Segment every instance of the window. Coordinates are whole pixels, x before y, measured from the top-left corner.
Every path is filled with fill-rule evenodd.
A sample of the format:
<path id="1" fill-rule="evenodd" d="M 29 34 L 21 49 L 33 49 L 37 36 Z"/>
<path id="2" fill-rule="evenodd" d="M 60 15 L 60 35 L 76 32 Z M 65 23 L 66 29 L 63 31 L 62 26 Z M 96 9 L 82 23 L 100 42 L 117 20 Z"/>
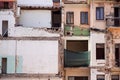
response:
<path id="1" fill-rule="evenodd" d="M 104 7 L 96 7 L 96 20 L 104 20 Z"/>
<path id="2" fill-rule="evenodd" d="M 88 24 L 88 12 L 82 12 L 80 13 L 81 17 L 81 24 Z"/>
<path id="3" fill-rule="evenodd" d="M 86 76 L 79 76 L 81 77 L 77 76 L 70 76 L 69 75 L 68 80 L 88 80 L 88 77 Z"/>
<path id="4" fill-rule="evenodd" d="M 4 9 L 9 9 L 9 3 L 8 2 L 4 2 Z"/>
<path id="5" fill-rule="evenodd" d="M 66 23 L 69 24 L 74 24 L 74 13 L 72 12 L 67 12 L 66 15 Z"/>
<path id="6" fill-rule="evenodd" d="M 105 76 L 103 75 L 97 75 L 97 80 L 105 80 Z"/>
<path id="7" fill-rule="evenodd" d="M 112 75 L 111 79 L 112 78 L 111 80 L 119 80 L 119 75 Z"/>
<path id="8" fill-rule="evenodd" d="M 115 58 L 116 66 L 119 67 L 120 67 L 120 44 L 115 44 Z"/>
<path id="9" fill-rule="evenodd" d="M 105 51 L 104 44 L 96 44 L 96 59 L 105 59 Z"/>
<path id="10" fill-rule="evenodd" d="M 53 0 L 53 2 L 60 2 L 60 0 Z"/>

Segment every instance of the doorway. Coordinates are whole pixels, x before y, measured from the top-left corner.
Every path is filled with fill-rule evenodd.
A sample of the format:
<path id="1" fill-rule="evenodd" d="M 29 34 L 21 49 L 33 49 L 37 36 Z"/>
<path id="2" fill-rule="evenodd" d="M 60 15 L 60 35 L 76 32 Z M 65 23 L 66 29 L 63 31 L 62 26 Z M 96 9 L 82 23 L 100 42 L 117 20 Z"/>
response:
<path id="1" fill-rule="evenodd" d="M 8 21 L 2 21 L 2 36 L 4 37 L 8 37 Z"/>
<path id="2" fill-rule="evenodd" d="M 2 58 L 2 74 L 6 74 L 7 72 L 7 58 Z"/>

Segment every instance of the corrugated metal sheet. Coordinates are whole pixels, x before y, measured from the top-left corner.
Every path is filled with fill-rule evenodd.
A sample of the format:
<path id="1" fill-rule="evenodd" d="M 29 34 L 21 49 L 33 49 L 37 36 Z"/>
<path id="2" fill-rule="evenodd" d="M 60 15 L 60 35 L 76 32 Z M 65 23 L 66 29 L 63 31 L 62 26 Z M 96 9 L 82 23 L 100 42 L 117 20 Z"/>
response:
<path id="1" fill-rule="evenodd" d="M 17 0 L 18 6 L 45 6 L 52 7 L 53 5 L 53 1 L 51 0 Z"/>

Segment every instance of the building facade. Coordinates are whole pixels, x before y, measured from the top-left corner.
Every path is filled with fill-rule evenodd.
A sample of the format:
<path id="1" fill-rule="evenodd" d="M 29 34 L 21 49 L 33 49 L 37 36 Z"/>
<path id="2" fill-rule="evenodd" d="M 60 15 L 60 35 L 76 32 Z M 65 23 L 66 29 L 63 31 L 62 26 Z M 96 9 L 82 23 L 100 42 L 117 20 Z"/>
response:
<path id="1" fill-rule="evenodd" d="M 120 0 L 0 0 L 0 80 L 120 80 L 120 27 Z"/>

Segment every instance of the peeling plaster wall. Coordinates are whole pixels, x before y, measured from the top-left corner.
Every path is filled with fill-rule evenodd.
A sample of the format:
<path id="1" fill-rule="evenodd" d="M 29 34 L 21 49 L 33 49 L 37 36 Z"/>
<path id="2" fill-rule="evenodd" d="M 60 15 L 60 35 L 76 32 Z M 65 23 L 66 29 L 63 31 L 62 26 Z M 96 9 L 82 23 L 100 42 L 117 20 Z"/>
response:
<path id="1" fill-rule="evenodd" d="M 91 12 L 90 17 L 90 22 L 91 20 L 90 24 L 91 22 L 90 26 L 93 28 L 104 29 L 106 28 L 106 18 L 105 20 L 106 16 L 106 15 L 110 15 L 110 12 L 113 16 L 113 11 L 114 11 L 112 7 L 113 7 L 113 4 L 107 3 L 92 3 L 90 9 L 90 14 Z M 96 20 L 96 7 L 104 7 L 104 20 Z"/>
<path id="2" fill-rule="evenodd" d="M 91 58 L 90 62 L 91 60 L 90 66 L 95 66 L 93 67 L 98 66 L 104 66 L 105 64 L 105 59 L 101 60 L 96 60 L 96 43 L 105 43 L 105 41 L 104 34 L 102 33 L 92 33 L 91 31 L 90 42 L 90 46 L 91 56 L 90 60 Z"/>
<path id="3" fill-rule="evenodd" d="M 0 33 L 2 36 L 2 21 L 6 20 L 7 22 L 8 20 L 8 36 L 10 34 L 9 30 L 10 32 L 12 28 L 13 30 L 15 23 L 14 13 L 10 10 L 1 10 L 0 13 Z"/>
<path id="4" fill-rule="evenodd" d="M 59 37 L 60 36 L 59 30 L 58 33 L 55 31 L 55 32 L 53 30 L 51 30 L 53 33 L 50 33 L 49 31 L 47 31 L 47 29 L 45 30 L 45 29 L 39 29 L 38 27 L 36 30 L 35 28 L 25 28 L 25 27 L 19 26 L 19 27 L 14 27 L 14 28 L 12 28 L 12 30 L 11 30 L 9 35 L 10 37 L 26 37 L 27 36 L 27 37 Z M 55 33 L 56 32 L 56 33 Z"/>
<path id="5" fill-rule="evenodd" d="M 56 40 L 52 41 L 44 40 L 37 41 L 39 40 L 34 41 L 28 40 L 21 40 L 17 41 L 13 40 L 1 40 L 0 43 L 0 62 L 1 62 L 1 58 L 2 58 L 6 57 L 8 61 L 7 68 L 7 73 L 15 73 L 15 69 L 16 71 L 16 73 L 23 73 L 36 74 L 40 73 L 38 74 L 57 74 L 58 72 L 58 41 Z M 16 56 L 17 62 L 17 64 L 15 65 L 16 62 L 15 57 L 16 55 L 17 57 Z M 1 64 L 0 65 L 1 67 Z M 15 68 L 16 67 L 16 70 Z"/>
<path id="6" fill-rule="evenodd" d="M 66 12 L 72 12 L 70 11 L 74 12 L 74 25 L 82 27 L 87 27 L 88 29 L 89 25 L 89 7 L 85 4 L 64 4 L 64 16 L 65 14 L 64 19 L 66 25 Z M 88 26 L 87 24 L 83 25 L 85 24 L 82 25 L 80 22 L 80 12 L 88 12 Z"/>

